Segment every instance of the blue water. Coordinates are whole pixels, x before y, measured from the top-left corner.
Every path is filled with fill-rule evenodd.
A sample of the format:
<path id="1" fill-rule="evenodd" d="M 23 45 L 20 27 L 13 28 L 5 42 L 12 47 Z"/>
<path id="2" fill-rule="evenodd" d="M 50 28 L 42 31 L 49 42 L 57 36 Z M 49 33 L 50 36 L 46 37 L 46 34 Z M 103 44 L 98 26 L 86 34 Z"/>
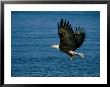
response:
<path id="1" fill-rule="evenodd" d="M 44 12 L 40 11 L 32 12 L 12 11 L 11 14 L 11 64 L 11 76 L 14 77 L 99 77 L 100 75 L 100 12 L 96 11 L 88 11 L 81 12 L 77 11 L 65 12 L 58 11 L 60 12 Z M 73 27 L 73 28 L 79 26 L 84 27 L 86 30 L 86 37 L 85 41 L 82 46 L 75 51 L 84 53 L 85 57 L 84 59 L 81 58 L 77 56 L 71 61 L 69 56 L 63 53 L 56 49 L 49 47 L 54 44 L 59 44 L 59 39 L 58 35 L 57 24 L 60 20 L 62 18 L 69 20 Z"/>

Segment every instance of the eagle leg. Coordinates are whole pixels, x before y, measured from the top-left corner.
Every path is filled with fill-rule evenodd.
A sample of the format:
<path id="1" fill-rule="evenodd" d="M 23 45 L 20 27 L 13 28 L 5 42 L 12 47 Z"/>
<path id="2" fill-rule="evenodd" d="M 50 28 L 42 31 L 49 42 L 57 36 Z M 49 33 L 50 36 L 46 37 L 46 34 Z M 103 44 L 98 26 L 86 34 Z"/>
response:
<path id="1" fill-rule="evenodd" d="M 74 55 L 78 55 L 82 58 L 84 58 L 84 54 L 83 53 L 79 53 L 71 50 L 68 52 L 71 53 L 74 57 Z"/>

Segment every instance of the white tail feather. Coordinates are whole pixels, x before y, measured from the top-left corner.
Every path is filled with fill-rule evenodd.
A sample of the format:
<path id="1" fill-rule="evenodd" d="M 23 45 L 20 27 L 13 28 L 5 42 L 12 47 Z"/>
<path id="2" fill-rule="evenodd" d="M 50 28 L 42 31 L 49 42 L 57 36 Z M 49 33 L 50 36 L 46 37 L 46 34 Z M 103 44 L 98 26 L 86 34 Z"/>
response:
<path id="1" fill-rule="evenodd" d="M 78 55 L 82 58 L 84 58 L 84 54 L 82 53 L 78 53 Z"/>

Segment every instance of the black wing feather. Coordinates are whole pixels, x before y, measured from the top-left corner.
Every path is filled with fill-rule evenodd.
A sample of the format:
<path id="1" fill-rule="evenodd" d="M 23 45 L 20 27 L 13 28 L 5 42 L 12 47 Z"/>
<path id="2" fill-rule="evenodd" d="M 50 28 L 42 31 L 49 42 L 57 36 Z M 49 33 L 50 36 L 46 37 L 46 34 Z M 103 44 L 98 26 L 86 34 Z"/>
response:
<path id="1" fill-rule="evenodd" d="M 60 48 L 62 51 L 67 50 L 65 51 L 71 50 L 75 50 L 79 47 L 81 46 L 84 41 L 85 37 L 85 33 L 83 28 L 82 27 L 78 27 L 77 29 L 77 26 L 75 30 L 72 29 L 70 22 L 69 24 L 69 20 L 68 22 L 65 20 L 61 19 L 60 23 L 58 23 L 58 33 L 60 40 Z"/>
<path id="2" fill-rule="evenodd" d="M 75 50 L 77 47 L 77 42 L 75 38 L 74 31 L 72 29 L 71 24 L 69 24 L 69 20 L 67 23 L 65 19 L 65 22 L 62 18 L 59 24 L 58 22 L 58 33 L 60 40 L 60 46 L 61 48 L 65 48 L 67 51 L 67 49 L 70 50 L 68 49 Z"/>
<path id="3" fill-rule="evenodd" d="M 80 47 L 84 41 L 85 39 L 85 32 L 84 28 L 81 27 L 77 28 L 76 26 L 76 31 L 74 32 L 75 36 L 76 39 L 78 44 L 77 47 Z"/>

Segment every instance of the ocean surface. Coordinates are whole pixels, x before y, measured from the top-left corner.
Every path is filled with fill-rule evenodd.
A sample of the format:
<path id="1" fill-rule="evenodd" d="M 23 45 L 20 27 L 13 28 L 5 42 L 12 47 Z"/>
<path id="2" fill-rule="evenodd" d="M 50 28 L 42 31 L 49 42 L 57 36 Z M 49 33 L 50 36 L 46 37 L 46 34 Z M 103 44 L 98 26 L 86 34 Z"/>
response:
<path id="1" fill-rule="evenodd" d="M 98 11 L 29 11 L 31 12 L 25 11 L 12 11 L 11 14 L 11 76 L 14 77 L 99 77 L 100 75 L 100 12 Z M 68 20 L 69 20 L 73 28 L 78 27 L 82 27 L 86 29 L 86 38 L 82 46 L 75 51 L 79 52 L 84 53 L 84 59 L 80 58 L 79 56 L 75 56 L 75 58 L 71 61 L 69 56 L 56 49 L 50 47 L 50 46 L 55 44 L 59 44 L 59 41 L 57 24 L 61 19 L 62 18 Z"/>

